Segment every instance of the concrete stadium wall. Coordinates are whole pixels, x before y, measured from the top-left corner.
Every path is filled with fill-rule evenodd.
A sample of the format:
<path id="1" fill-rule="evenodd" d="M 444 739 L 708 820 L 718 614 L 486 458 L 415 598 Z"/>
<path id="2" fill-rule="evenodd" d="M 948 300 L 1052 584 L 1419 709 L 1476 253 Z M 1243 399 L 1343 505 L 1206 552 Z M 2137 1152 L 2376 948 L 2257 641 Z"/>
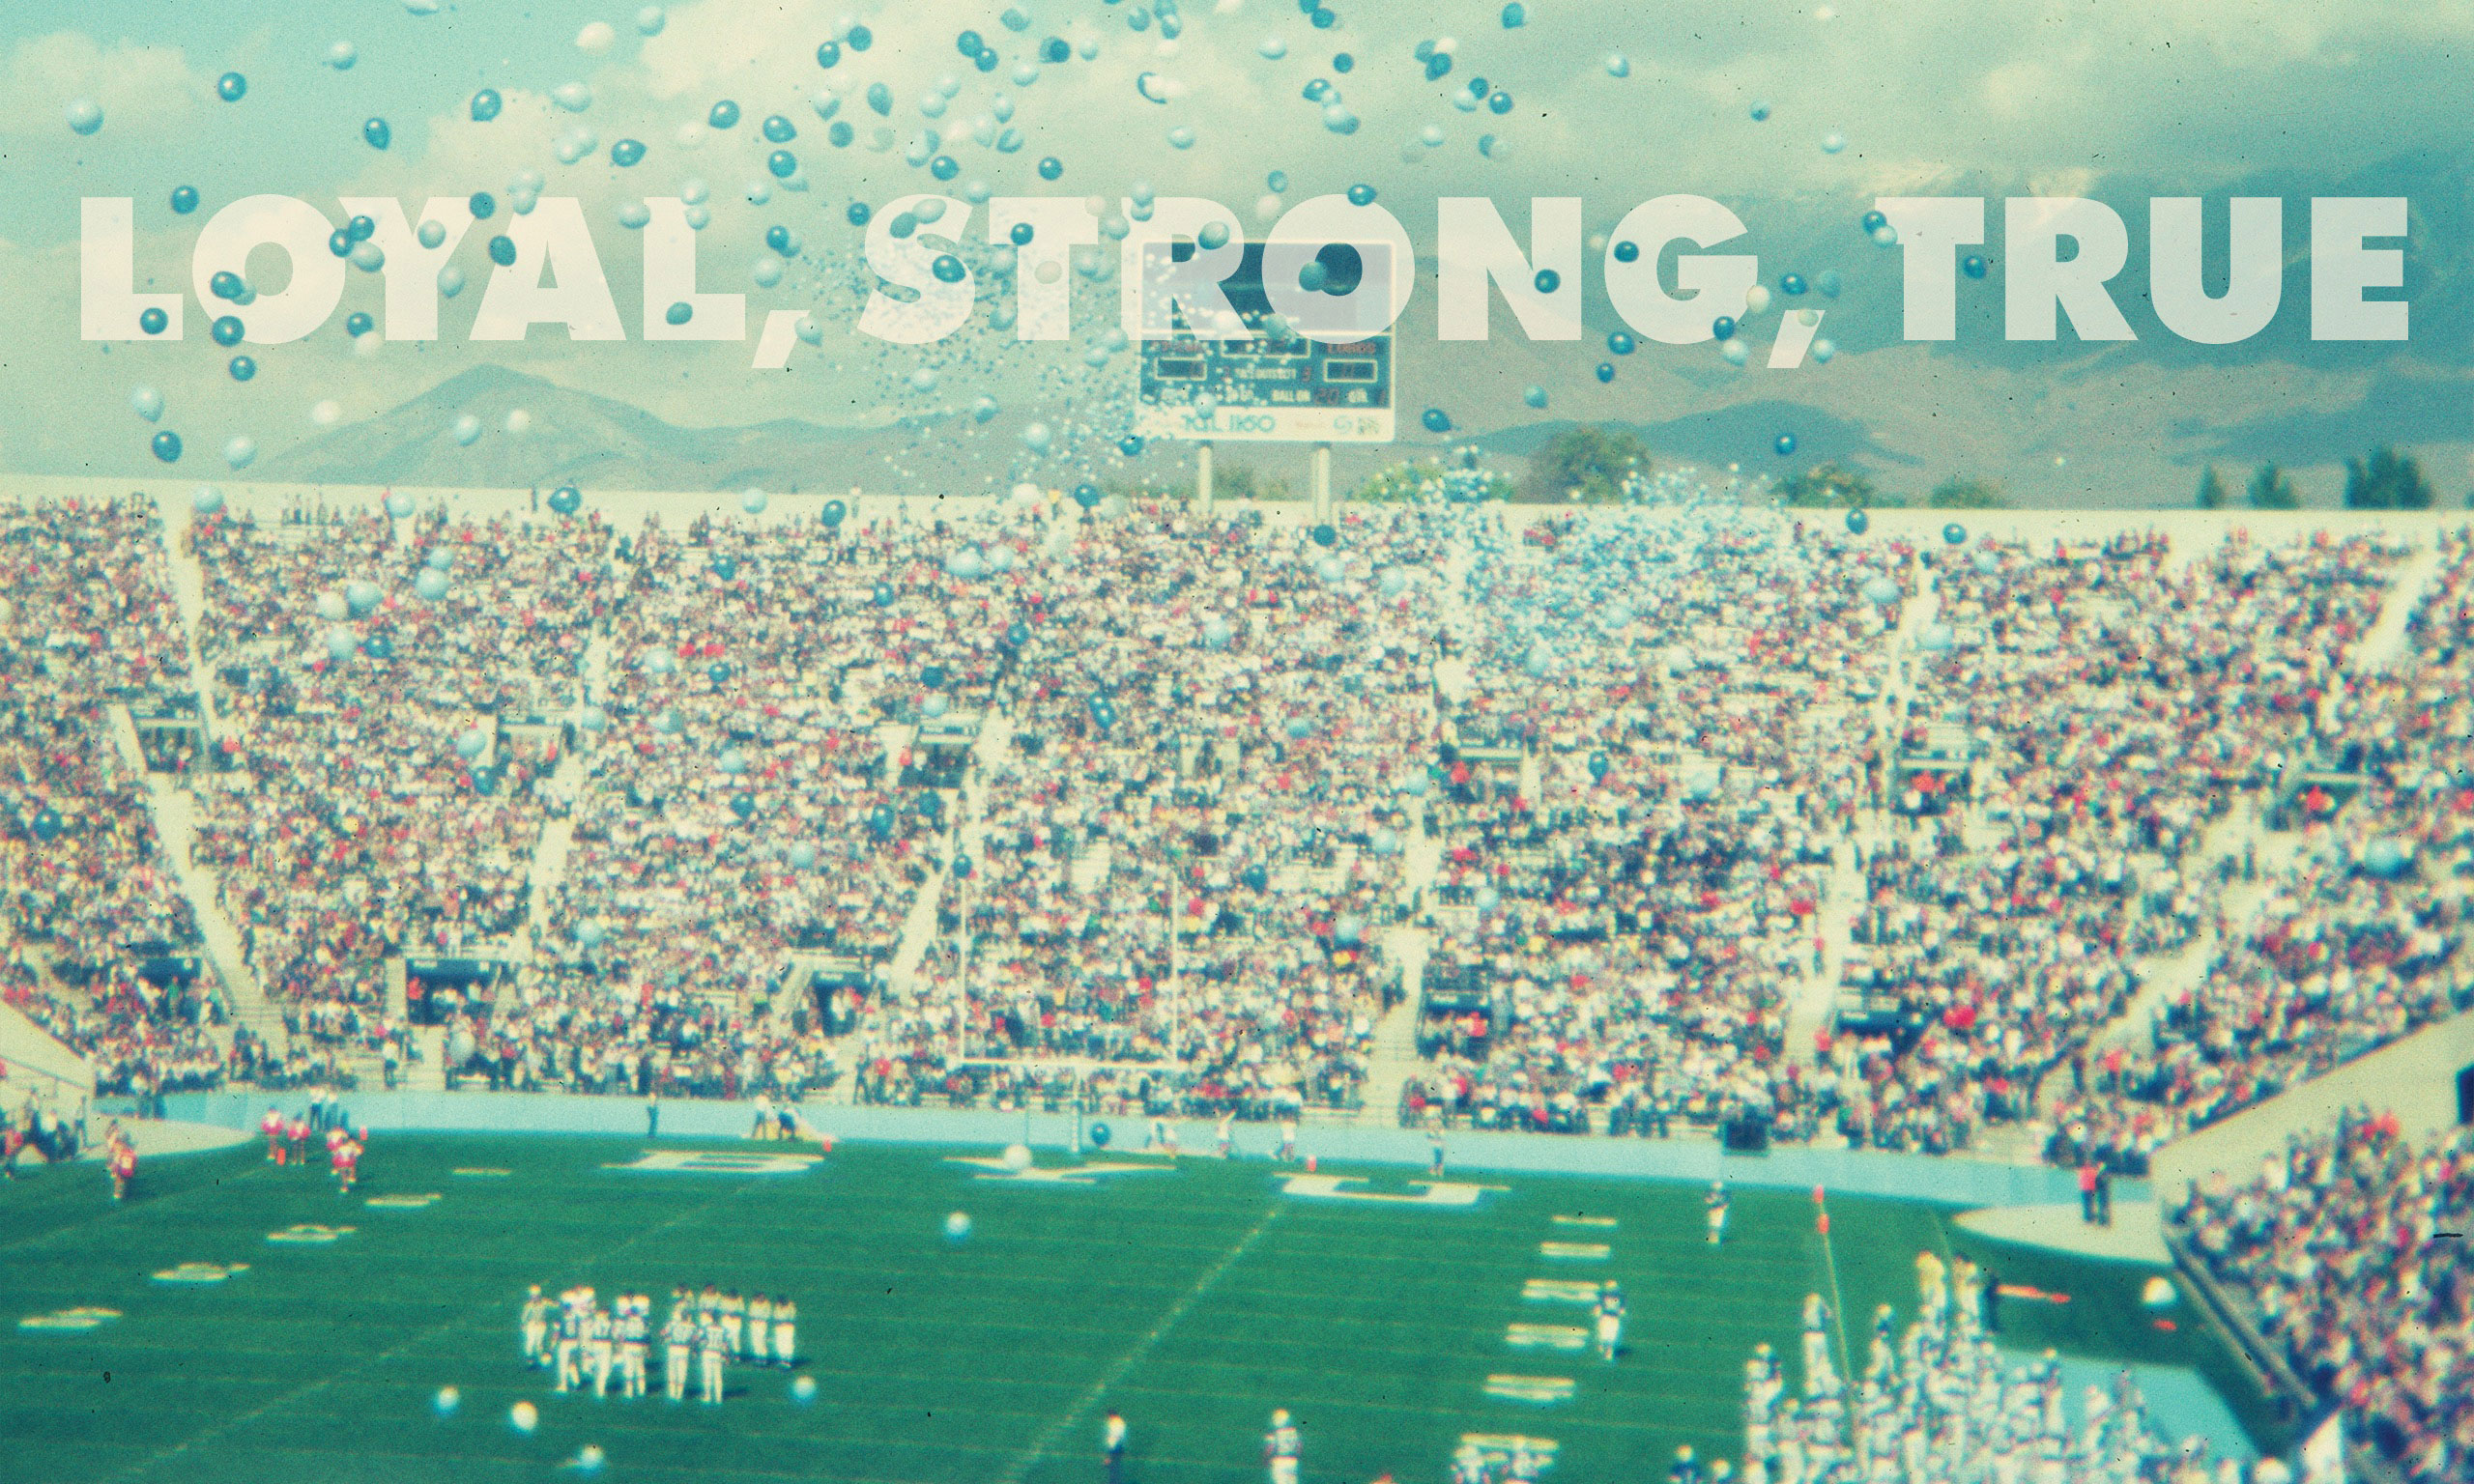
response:
<path id="1" fill-rule="evenodd" d="M 1463 1132 L 1446 1136 L 1446 1156 L 1453 1173 L 1554 1174 L 1668 1180 L 1827 1191 L 1970 1206 L 2076 1202 L 2076 1184 L 2070 1173 L 2037 1166 L 1880 1153 L 1780 1148 L 1760 1156 L 1729 1155 L 1708 1139 L 1659 1140 Z M 379 1133 L 388 1131 L 645 1135 L 645 1104 L 635 1098 L 553 1094 L 394 1092 L 348 1095 L 342 1099 L 351 1123 Z M 1079 1121 L 1072 1115 L 968 1110 L 818 1105 L 800 1110 L 809 1126 L 839 1140 L 988 1147 L 1017 1142 L 1062 1149 L 1075 1143 Z M 1419 1130 L 1312 1126 L 1300 1130 L 1301 1152 L 1334 1162 L 1426 1166 L 1431 1153 L 1427 1137 Z M 306 1109 L 306 1094 L 177 1094 L 165 1099 L 168 1118 L 251 1129 L 270 1105 L 293 1114 Z M 739 1138 L 751 1130 L 754 1105 L 748 1102 L 678 1099 L 661 1102 L 661 1138 Z M 1090 1123 L 1108 1122 L 1116 1148 L 1137 1147 L 1149 1131 L 1148 1119 L 1079 1120 L 1086 1149 Z M 1271 1153 L 1278 1134 L 1263 1125 L 1237 1128 L 1238 1153 L 1252 1156 Z M 1209 1125 L 1190 1119 L 1177 1125 L 1189 1151 L 1209 1148 Z M 2127 1182 L 2117 1187 L 2124 1202 L 2143 1198 L 2144 1189 Z"/>
<path id="2" fill-rule="evenodd" d="M 2456 1076 L 2474 1062 L 2474 1012 L 2431 1026 L 2302 1084 L 2212 1127 L 2161 1147 L 2152 1159 L 2152 1186 L 2170 1201 L 2178 1200 L 2189 1183 L 2218 1170 L 2241 1180 L 2253 1176 L 2266 1154 L 2284 1151 L 2293 1133 L 2326 1130 L 2346 1107 L 2362 1106 L 2395 1113 L 2411 1137 L 2420 1138 L 2459 1125 Z"/>
<path id="3" fill-rule="evenodd" d="M 55 1038 L 15 1008 L 0 1004 L 0 1063 L 6 1063 L 6 1077 L 0 1083 L 12 1105 L 27 1092 L 57 1093 L 72 1101 L 92 1094 L 96 1076 L 88 1060 Z"/>
<path id="4" fill-rule="evenodd" d="M 2340 536 L 2385 531 L 2427 546 L 2436 534 L 2474 523 L 2463 507 L 2402 512 L 2336 509 L 2207 511 L 2174 508 L 1956 510 L 1877 509 L 1870 512 L 1872 535 L 1899 537 L 1919 546 L 1938 544 L 1943 528 L 1955 521 L 1971 534 L 2040 545 L 2054 540 L 2099 541 L 2117 534 L 2162 531 L 2179 545 L 2213 545 L 2230 530 L 2245 530 L 2261 543 L 2283 542 L 2321 531 Z M 141 492 L 156 499 L 176 529 L 189 518 L 191 491 L 211 482 L 225 495 L 227 508 L 271 520 L 291 505 L 324 503 L 331 510 L 375 506 L 388 489 L 412 497 L 424 509 L 437 502 L 473 517 L 535 515 L 530 489 L 322 484 L 217 478 L 202 470 L 200 475 L 156 474 L 143 477 L 13 475 L 0 482 L 0 497 L 33 499 L 115 499 Z M 986 509 L 1003 499 L 998 494 L 907 494 L 826 482 L 794 495 L 772 491 L 762 523 L 814 522 L 826 499 L 843 499 L 855 523 L 896 518 L 921 522 Z M 650 514 L 680 523 L 701 514 L 746 522 L 738 491 L 649 492 L 586 487 L 587 510 L 629 530 Z M 1308 500 L 1218 502 L 1219 510 L 1251 509 L 1273 524 L 1303 523 L 1311 517 Z M 1575 507 L 1516 503 L 1494 507 L 1516 527 L 1536 518 L 1570 514 Z M 1816 525 L 1838 526 L 1839 511 L 1790 512 Z M 1423 458 L 1433 450 L 1403 446 L 1399 458 Z"/>

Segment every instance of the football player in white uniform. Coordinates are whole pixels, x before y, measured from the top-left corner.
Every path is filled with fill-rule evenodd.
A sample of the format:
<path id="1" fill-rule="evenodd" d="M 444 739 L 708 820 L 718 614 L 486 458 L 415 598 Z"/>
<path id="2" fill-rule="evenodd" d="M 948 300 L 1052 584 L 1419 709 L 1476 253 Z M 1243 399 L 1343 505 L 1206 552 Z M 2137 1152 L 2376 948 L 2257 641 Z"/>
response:
<path id="1" fill-rule="evenodd" d="M 1284 1410 L 1275 1410 L 1271 1416 L 1271 1431 L 1265 1436 L 1264 1446 L 1268 1469 L 1269 1484 L 1298 1484 L 1302 1448 L 1301 1439 L 1288 1412 Z"/>
<path id="2" fill-rule="evenodd" d="M 723 1397 L 725 1372 L 731 1350 L 728 1330 L 717 1318 L 699 1326 L 697 1341 L 702 1402 L 718 1405 Z"/>
<path id="3" fill-rule="evenodd" d="M 584 1332 L 585 1364 L 591 1377 L 595 1397 L 605 1397 L 614 1360 L 614 1318 L 611 1313 L 595 1308 L 587 1317 Z"/>
<path id="4" fill-rule="evenodd" d="M 688 1384 L 691 1355 L 696 1341 L 698 1327 L 686 1309 L 675 1309 L 662 1332 L 665 1352 L 665 1395 L 674 1402 L 684 1400 Z"/>
<path id="5" fill-rule="evenodd" d="M 796 1304 L 787 1296 L 777 1296 L 773 1305 L 773 1356 L 776 1364 L 789 1369 L 796 1363 L 795 1336 Z"/>
<path id="6" fill-rule="evenodd" d="M 521 1310 L 522 1354 L 526 1366 L 537 1368 L 547 1363 L 550 1357 L 547 1348 L 551 1303 L 542 1294 L 538 1285 L 532 1285 Z"/>

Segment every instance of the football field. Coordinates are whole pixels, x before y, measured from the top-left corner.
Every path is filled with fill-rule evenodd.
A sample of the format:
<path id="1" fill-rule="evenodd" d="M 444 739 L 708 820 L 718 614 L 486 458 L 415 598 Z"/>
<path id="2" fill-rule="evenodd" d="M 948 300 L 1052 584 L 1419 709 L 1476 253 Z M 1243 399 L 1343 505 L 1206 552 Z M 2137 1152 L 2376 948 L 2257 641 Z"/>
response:
<path id="1" fill-rule="evenodd" d="M 378 1135 L 351 1198 L 314 1169 L 275 1169 L 256 1147 L 150 1162 L 123 1207 L 93 1165 L 39 1171 L 0 1191 L 0 1479 L 187 1484 L 576 1478 L 587 1446 L 608 1479 L 1053 1484 L 1101 1478 L 1097 1440 L 1111 1407 L 1132 1426 L 1131 1484 L 1224 1484 L 1261 1478 L 1260 1438 L 1276 1406 L 1295 1413 L 1309 1481 L 1441 1478 L 1463 1437 L 1553 1441 L 1550 1484 L 1659 1478 L 1678 1444 L 1740 1455 L 1742 1362 L 1768 1340 L 1793 1367 L 1807 1291 L 1834 1292 L 1859 1369 L 1876 1303 L 1913 1304 L 1919 1249 L 1965 1250 L 2066 1303 L 2012 1301 L 2003 1320 L 2017 1346 L 2192 1368 L 2238 1399 L 2231 1362 L 2185 1309 L 2167 1331 L 2138 1302 L 2146 1270 L 1994 1249 L 1921 1204 L 1832 1197 L 1827 1252 L 1808 1193 L 1737 1189 L 1727 1242 L 1704 1241 L 1702 1190 L 1691 1184 L 1458 1171 L 1440 1198 L 1400 1168 L 1301 1172 L 1261 1162 L 1047 1153 L 1025 1177 L 988 1158 L 996 1151 L 843 1145 L 646 1143 L 641 1139 Z M 793 1396 L 790 1372 L 734 1366 L 726 1402 L 561 1396 L 518 1359 L 517 1309 L 528 1284 L 653 1296 L 656 1325 L 676 1284 L 790 1295 L 812 1403 Z M 1578 1342 L 1591 1318 L 1579 1295 L 1612 1278 L 1629 1300 L 1625 1355 L 1608 1365 Z M 537 1429 L 511 1424 L 520 1401 L 538 1408 Z M 949 1213 L 967 1213 L 968 1235 L 946 1234 Z"/>

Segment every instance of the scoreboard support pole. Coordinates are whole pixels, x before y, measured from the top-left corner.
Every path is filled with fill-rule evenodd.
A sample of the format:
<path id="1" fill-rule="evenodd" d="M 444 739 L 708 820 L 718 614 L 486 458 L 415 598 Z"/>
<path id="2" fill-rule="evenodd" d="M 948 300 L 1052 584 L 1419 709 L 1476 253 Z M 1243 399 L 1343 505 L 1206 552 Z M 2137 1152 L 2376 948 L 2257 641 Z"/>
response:
<path id="1" fill-rule="evenodd" d="M 1214 498 L 1214 444 L 1208 440 L 1196 444 L 1196 474 L 1195 497 L 1198 513 L 1207 518 L 1212 514 Z"/>
<path id="2" fill-rule="evenodd" d="M 1331 481 L 1332 449 L 1330 443 L 1316 443 L 1312 449 L 1310 466 L 1311 473 L 1312 517 L 1315 524 L 1329 524 L 1333 518 Z"/>

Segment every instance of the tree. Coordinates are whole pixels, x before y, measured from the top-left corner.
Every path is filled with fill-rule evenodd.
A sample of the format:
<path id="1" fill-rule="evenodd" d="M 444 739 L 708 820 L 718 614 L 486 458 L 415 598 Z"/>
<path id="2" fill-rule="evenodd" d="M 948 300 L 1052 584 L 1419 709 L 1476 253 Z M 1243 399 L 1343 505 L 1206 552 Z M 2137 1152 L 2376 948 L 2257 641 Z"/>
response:
<path id="1" fill-rule="evenodd" d="M 2250 481 L 2247 492 L 2248 502 L 2252 508 L 2263 510 L 2290 510 L 2301 508 L 2301 499 L 2292 479 L 2272 462 L 2263 462 L 2256 471 Z"/>
<path id="2" fill-rule="evenodd" d="M 1412 501 L 1431 498 L 1453 502 L 1472 502 L 1511 499 L 1513 492 L 1511 483 L 1497 472 L 1478 467 L 1473 459 L 1452 468 L 1430 458 L 1422 462 L 1396 462 L 1382 469 L 1356 491 L 1353 499 L 1369 502 Z"/>
<path id="3" fill-rule="evenodd" d="M 2348 508 L 2373 509 L 2429 509 L 2435 496 L 2414 458 L 2400 455 L 2391 445 L 2381 445 L 2367 459 L 2347 459 L 2344 502 Z"/>
<path id="4" fill-rule="evenodd" d="M 1263 477 L 1250 465 L 1234 461 L 1214 466 L 1214 500 L 1252 500 L 1282 501 L 1294 498 L 1286 481 Z"/>
<path id="5" fill-rule="evenodd" d="M 2207 510 L 2221 509 L 2227 504 L 2229 496 L 2221 478 L 2211 464 L 2205 469 L 2198 490 L 2196 504 L 2198 508 Z"/>
<path id="6" fill-rule="evenodd" d="M 1648 450 L 1630 433 L 1589 425 L 1577 425 L 1560 432 L 1529 459 L 1528 498 L 1539 502 L 1599 502 L 1624 499 L 1628 482 L 1647 476 L 1653 466 Z"/>
<path id="7" fill-rule="evenodd" d="M 1903 503 L 1897 497 L 1884 495 L 1861 472 L 1831 462 L 1815 465 L 1774 486 L 1784 505 L 1798 508 L 1895 507 Z"/>
<path id="8" fill-rule="evenodd" d="M 1954 476 L 1937 485 L 1930 493 L 1927 503 L 1931 509 L 1999 509 L 2008 507 L 2006 496 L 1999 484 L 1988 480 Z"/>

